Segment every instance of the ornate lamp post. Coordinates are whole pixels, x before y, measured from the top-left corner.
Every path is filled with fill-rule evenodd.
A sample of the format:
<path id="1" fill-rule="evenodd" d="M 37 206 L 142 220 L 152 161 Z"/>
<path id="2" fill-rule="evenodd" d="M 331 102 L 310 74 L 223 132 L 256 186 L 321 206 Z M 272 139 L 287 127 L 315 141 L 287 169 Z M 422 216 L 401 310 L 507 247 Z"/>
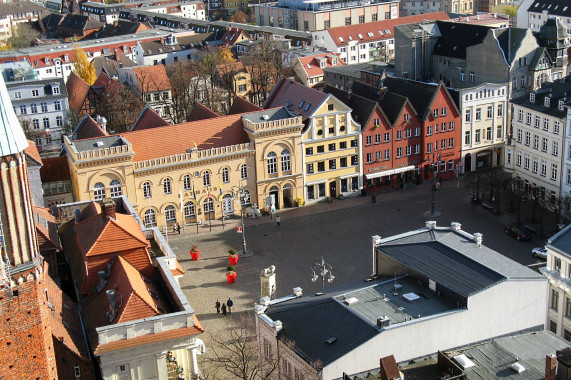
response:
<path id="1" fill-rule="evenodd" d="M 250 250 L 248 253 L 246 246 L 245 232 L 244 215 L 244 206 L 246 199 L 247 201 L 248 194 L 247 196 L 247 191 L 242 184 L 240 184 L 239 191 L 240 204 L 241 216 L 241 231 L 243 239 L 242 243 L 243 245 L 243 249 L 241 255 L 242 257 L 251 255 L 253 254 Z"/>
<path id="2" fill-rule="evenodd" d="M 428 153 L 426 162 L 430 165 L 431 170 L 433 174 L 432 195 L 431 208 L 431 212 L 425 212 L 426 216 L 436 217 L 441 215 L 441 213 L 435 210 L 435 193 L 437 186 L 437 174 L 439 170 L 441 159 L 440 152 L 436 156 L 436 161 L 435 158 L 435 153 L 433 153 L 431 161 Z"/>
<path id="3" fill-rule="evenodd" d="M 326 278 L 328 282 L 332 282 L 336 277 L 332 274 L 332 266 L 326 263 L 322 257 L 321 263 L 316 263 L 312 268 L 312 273 L 311 278 L 312 282 L 316 282 L 321 275 L 322 283 L 322 292 L 316 293 L 318 295 L 324 295 L 324 286 Z"/>

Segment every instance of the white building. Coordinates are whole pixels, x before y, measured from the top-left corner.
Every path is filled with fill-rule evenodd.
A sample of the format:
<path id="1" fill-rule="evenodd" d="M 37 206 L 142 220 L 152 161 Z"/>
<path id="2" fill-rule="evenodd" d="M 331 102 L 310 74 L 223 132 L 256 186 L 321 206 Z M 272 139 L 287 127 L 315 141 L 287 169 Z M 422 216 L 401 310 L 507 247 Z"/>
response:
<path id="1" fill-rule="evenodd" d="M 547 316 L 546 327 L 551 331 L 571 342 L 571 240 L 571 224 L 549 239 L 546 246 L 547 252 L 547 260 L 546 267 L 539 269 L 549 279 L 549 284 L 547 298 Z"/>
<path id="2" fill-rule="evenodd" d="M 62 148 L 61 135 L 65 133 L 65 127 L 68 123 L 67 117 L 68 107 L 67 91 L 62 78 L 51 78 L 51 79 L 5 82 L 15 112 L 19 119 L 20 123 L 30 139 L 34 141 L 39 151 L 46 150 L 57 150 Z"/>
<path id="3" fill-rule="evenodd" d="M 538 32 L 540 28 L 549 18 L 551 16 L 558 18 L 567 28 L 567 33 L 571 36 L 571 3 L 567 0 L 523 0 L 518 8 L 517 15 L 517 28 L 529 28 L 534 32 Z"/>
<path id="4" fill-rule="evenodd" d="M 21 23 L 27 23 L 31 21 L 36 21 L 49 12 L 47 8 L 43 7 L 40 2 L 24 1 L 20 1 L 16 2 L 4 2 L 0 3 L 0 40 L 5 40 L 11 36 L 11 29 Z"/>
<path id="5" fill-rule="evenodd" d="M 162 64 L 165 65 L 175 62 L 189 61 L 191 59 L 197 59 L 199 53 L 206 42 L 213 39 L 214 33 L 197 33 L 188 31 L 170 35 L 154 41 L 139 41 L 133 51 L 133 59 L 137 64 L 141 66 Z"/>
<path id="6" fill-rule="evenodd" d="M 508 84 L 500 84 L 486 83 L 475 87 L 460 89 L 448 89 L 455 100 L 462 116 L 462 159 L 459 173 L 475 171 L 479 169 L 495 167 L 501 165 L 501 161 L 508 123 Z"/>
<path id="7" fill-rule="evenodd" d="M 465 345 L 527 329 L 544 330 L 545 310 L 537 306 L 547 301 L 547 281 L 543 276 L 482 245 L 482 235 L 463 232 L 457 222 L 448 227 L 437 227 L 435 222 L 427 222 L 426 227 L 387 238 L 373 237 L 373 276 L 370 282 L 320 296 L 302 297 L 300 288 L 292 296 L 274 300 L 262 299 L 262 304 L 256 306 L 257 336 L 262 354 L 270 360 L 279 352 L 280 372 L 293 377 L 309 373 L 320 379 L 334 379 L 379 367 L 379 358 L 392 355 L 400 362 L 432 354 L 438 351 Z"/>
<path id="8" fill-rule="evenodd" d="M 567 112 L 563 105 L 571 98 L 567 95 L 571 93 L 571 84 L 567 78 L 553 83 L 549 82 L 544 83 L 541 89 L 510 101 L 513 107 L 511 124 L 512 136 L 506 149 L 505 168 L 513 170 L 514 177 L 518 179 L 521 186 L 553 201 L 562 196 L 563 160 L 565 152 L 565 129 L 567 118 Z"/>
<path id="9" fill-rule="evenodd" d="M 567 102 L 566 107 L 567 112 L 567 116 L 565 132 L 565 150 L 563 163 L 564 173 L 563 171 L 564 178 L 562 181 L 562 197 L 567 197 L 571 199 L 571 102 Z"/>

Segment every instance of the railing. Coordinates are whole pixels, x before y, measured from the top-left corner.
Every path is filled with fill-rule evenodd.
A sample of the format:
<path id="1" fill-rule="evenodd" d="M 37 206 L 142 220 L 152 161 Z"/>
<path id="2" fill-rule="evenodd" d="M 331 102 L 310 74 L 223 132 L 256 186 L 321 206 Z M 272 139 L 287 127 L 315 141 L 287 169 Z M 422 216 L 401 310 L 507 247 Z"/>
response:
<path id="1" fill-rule="evenodd" d="M 272 121 L 267 121 L 259 123 L 255 123 L 247 119 L 243 119 L 243 123 L 246 128 L 255 131 L 260 131 L 264 130 L 275 129 L 298 125 L 301 126 L 302 122 L 302 117 L 292 117 L 290 118 L 283 119 Z"/>
<path id="2" fill-rule="evenodd" d="M 121 146 L 112 147 L 106 148 L 96 149 L 87 151 L 77 152 L 76 156 L 78 160 L 85 160 L 97 158 L 102 158 L 114 155 L 132 153 L 131 145 L 123 145 Z"/>

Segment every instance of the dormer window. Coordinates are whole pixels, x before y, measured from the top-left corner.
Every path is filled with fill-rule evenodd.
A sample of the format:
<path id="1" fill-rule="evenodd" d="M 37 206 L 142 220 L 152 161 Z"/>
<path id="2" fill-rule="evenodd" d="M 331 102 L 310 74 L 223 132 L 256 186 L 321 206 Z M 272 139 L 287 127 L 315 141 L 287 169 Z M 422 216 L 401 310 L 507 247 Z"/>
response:
<path id="1" fill-rule="evenodd" d="M 546 96 L 544 99 L 544 105 L 545 107 L 549 107 L 550 105 L 550 97 Z"/>
<path id="2" fill-rule="evenodd" d="M 563 111 L 563 107 L 564 103 L 561 99 L 558 103 L 558 110 Z"/>
<path id="3" fill-rule="evenodd" d="M 339 36 L 338 38 L 340 42 L 344 42 L 344 41 L 343 37 Z"/>
<path id="4" fill-rule="evenodd" d="M 535 103 L 535 93 L 530 93 L 530 99 L 529 99 L 531 103 Z"/>
<path id="5" fill-rule="evenodd" d="M 332 61 L 332 65 L 337 65 L 338 63 L 337 58 L 334 58 Z"/>
<path id="6" fill-rule="evenodd" d="M 326 67 L 326 62 L 325 61 L 321 61 L 320 63 L 320 67 L 322 68 Z"/>
<path id="7" fill-rule="evenodd" d="M 362 34 L 360 33 L 358 33 L 358 37 L 361 39 L 363 39 L 364 38 Z"/>
<path id="8" fill-rule="evenodd" d="M 302 100 L 299 105 L 298 108 L 302 108 L 305 102 Z"/>
<path id="9" fill-rule="evenodd" d="M 307 103 L 304 110 L 307 111 L 309 110 L 311 104 L 309 103 Z"/>

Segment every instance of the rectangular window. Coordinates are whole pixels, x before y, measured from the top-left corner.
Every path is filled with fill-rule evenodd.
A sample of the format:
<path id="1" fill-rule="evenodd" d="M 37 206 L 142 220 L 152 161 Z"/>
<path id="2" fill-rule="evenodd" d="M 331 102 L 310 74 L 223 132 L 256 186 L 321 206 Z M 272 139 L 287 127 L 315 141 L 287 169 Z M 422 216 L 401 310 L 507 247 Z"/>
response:
<path id="1" fill-rule="evenodd" d="M 476 121 L 480 121 L 481 119 L 481 108 L 477 108 L 476 111 L 475 115 L 475 119 Z"/>
<path id="2" fill-rule="evenodd" d="M 525 144 L 526 146 L 530 146 L 531 139 L 531 135 L 530 132 L 525 132 Z"/>
<path id="3" fill-rule="evenodd" d="M 533 173 L 537 173 L 538 171 L 538 167 L 539 163 L 537 158 L 535 156 L 533 159 L 532 167 L 532 171 Z"/>
<path id="4" fill-rule="evenodd" d="M 526 115 L 526 123 L 527 125 L 531 125 L 531 119 L 532 121 L 531 113 L 527 112 Z"/>
<path id="5" fill-rule="evenodd" d="M 539 116 L 535 116 L 534 122 L 534 126 L 535 128 L 539 128 L 540 124 L 540 118 Z"/>
<path id="6" fill-rule="evenodd" d="M 412 129 L 408 128 L 407 130 L 406 128 L 406 138 L 411 138 L 412 134 Z"/>
<path id="7" fill-rule="evenodd" d="M 530 155 L 528 154 L 524 154 L 524 169 L 529 170 L 530 166 Z"/>
<path id="8" fill-rule="evenodd" d="M 516 154 L 516 165 L 521 167 L 522 158 L 521 156 L 521 152 L 519 151 L 517 151 Z"/>
<path id="9" fill-rule="evenodd" d="M 470 145 L 471 143 L 471 131 L 465 131 L 465 137 L 464 144 L 466 145 Z"/>
<path id="10" fill-rule="evenodd" d="M 380 144 L 381 142 L 381 134 L 376 134 L 375 137 L 375 144 Z"/>
<path id="11" fill-rule="evenodd" d="M 351 147 L 356 147 L 358 146 L 358 142 L 355 138 L 354 140 L 351 140 Z"/>
<path id="12" fill-rule="evenodd" d="M 551 302 L 550 307 L 556 310 L 558 310 L 559 293 L 556 289 L 552 289 L 551 300 Z"/>
<path id="13" fill-rule="evenodd" d="M 475 130 L 475 143 L 477 143 L 477 144 L 481 142 L 481 131 L 482 130 L 479 129 Z"/>
<path id="14" fill-rule="evenodd" d="M 454 146 L 454 138 L 449 138 L 448 142 L 449 140 L 448 148 L 453 148 Z"/>
<path id="15" fill-rule="evenodd" d="M 347 142 L 345 141 L 341 141 L 339 144 L 339 149 L 346 149 L 347 147 Z"/>
<path id="16" fill-rule="evenodd" d="M 543 152 L 547 152 L 548 143 L 548 139 L 546 138 L 542 138 L 542 150 Z"/>
<path id="17" fill-rule="evenodd" d="M 351 17 L 346 17 L 345 20 L 345 25 L 347 26 L 351 25 Z"/>
<path id="18" fill-rule="evenodd" d="M 560 123 L 559 121 L 555 121 L 554 124 L 553 129 L 553 133 L 555 134 L 559 134 L 560 127 Z"/>
<path id="19" fill-rule="evenodd" d="M 548 118 L 544 118 L 543 121 L 543 129 L 544 131 L 548 131 L 549 127 L 549 120 Z"/>
<path id="20" fill-rule="evenodd" d="M 558 154 L 558 142 L 556 141 L 554 141 L 552 147 L 552 155 L 557 156 Z"/>
<path id="21" fill-rule="evenodd" d="M 540 175 L 545 177 L 546 175 L 547 166 L 547 162 L 544 160 L 542 160 L 541 163 L 540 171 Z"/>
<path id="22" fill-rule="evenodd" d="M 566 297 L 565 314 L 566 317 L 571 317 L 571 298 L 567 297 Z"/>
<path id="23" fill-rule="evenodd" d="M 398 140 L 402 140 L 403 136 L 403 132 L 404 131 L 400 130 L 396 132 L 398 133 L 397 134 L 396 139 Z"/>
<path id="24" fill-rule="evenodd" d="M 433 110 L 433 114 L 436 119 L 439 115 L 439 109 L 437 108 Z"/>
<path id="25" fill-rule="evenodd" d="M 347 167 L 347 158 L 345 157 L 341 157 L 340 160 L 340 167 Z"/>
<path id="26" fill-rule="evenodd" d="M 412 151 L 411 146 L 406 146 L 406 155 L 409 156 L 410 156 Z"/>
<path id="27" fill-rule="evenodd" d="M 317 146 L 317 153 L 323 153 L 324 151 L 324 145 L 321 145 Z"/>
<path id="28" fill-rule="evenodd" d="M 474 82 L 475 80 L 475 73 L 471 71 L 470 72 L 469 74 L 470 78 L 470 82 Z"/>
<path id="29" fill-rule="evenodd" d="M 518 120 L 519 122 L 523 122 L 523 110 L 519 110 L 518 113 Z"/>
<path id="30" fill-rule="evenodd" d="M 329 159 L 329 169 L 331 170 L 336 169 L 336 161 L 335 159 L 331 159 L 330 161 Z"/>
<path id="31" fill-rule="evenodd" d="M 448 123 L 442 123 L 441 125 L 440 132 L 446 132 L 447 124 Z"/>
<path id="32" fill-rule="evenodd" d="M 499 117 L 503 117 L 503 104 L 498 104 L 497 115 Z"/>
<path id="33" fill-rule="evenodd" d="M 429 136 L 433 134 L 433 127 L 431 126 L 427 126 L 427 136 Z"/>
<path id="34" fill-rule="evenodd" d="M 367 153 L 367 163 L 372 163 L 373 161 L 373 154 L 371 153 Z"/>
<path id="35" fill-rule="evenodd" d="M 493 132 L 492 127 L 488 127 L 486 130 L 486 139 L 489 141 L 493 140 Z"/>
<path id="36" fill-rule="evenodd" d="M 384 133 L 384 142 L 390 142 L 390 133 Z"/>
<path id="37" fill-rule="evenodd" d="M 489 119 L 493 118 L 493 108 L 492 106 L 488 106 L 487 109 L 487 118 Z"/>
<path id="38" fill-rule="evenodd" d="M 313 147 L 307 147 L 306 150 L 306 155 L 312 155 L 313 153 Z"/>
<path id="39" fill-rule="evenodd" d="M 317 171 L 320 172 L 324 172 L 325 170 L 325 162 L 323 161 L 321 161 L 317 163 Z"/>
<path id="40" fill-rule="evenodd" d="M 466 110 L 465 119 L 466 122 L 471 122 L 471 110 Z"/>
<path id="41" fill-rule="evenodd" d="M 309 174 L 313 174 L 314 172 L 314 165 L 313 163 L 309 163 L 308 165 L 307 163 L 307 173 Z"/>
<path id="42" fill-rule="evenodd" d="M 557 164 L 553 163 L 552 162 L 551 171 L 551 175 L 550 179 L 556 181 L 557 179 L 557 173 L 558 169 Z"/>
<path id="43" fill-rule="evenodd" d="M 368 135 L 370 136 L 366 136 L 366 145 L 372 145 L 372 136 Z"/>
<path id="44" fill-rule="evenodd" d="M 433 145 L 432 143 L 428 143 L 427 146 L 427 153 L 432 153 L 433 149 L 432 147 Z"/>
<path id="45" fill-rule="evenodd" d="M 398 147 L 397 150 L 397 158 L 402 158 L 403 156 L 403 151 L 402 147 Z"/>
<path id="46" fill-rule="evenodd" d="M 324 183 L 320 183 L 319 185 L 318 183 L 318 197 L 325 197 L 325 185 Z"/>
<path id="47" fill-rule="evenodd" d="M 416 137 L 420 136 L 420 127 L 416 127 L 415 130 L 415 135 Z"/>
<path id="48" fill-rule="evenodd" d="M 352 155 L 351 158 L 351 164 L 352 166 L 356 166 L 360 164 L 359 163 L 358 156 L 356 155 Z"/>
<path id="49" fill-rule="evenodd" d="M 384 160 L 387 161 L 385 160 L 390 160 L 390 149 L 389 151 L 388 149 L 384 151 Z"/>
<path id="50" fill-rule="evenodd" d="M 549 329 L 552 333 L 557 334 L 557 323 L 554 321 L 550 320 L 550 322 Z"/>
<path id="51" fill-rule="evenodd" d="M 420 144 L 416 144 L 414 147 L 414 154 L 420 154 Z"/>
<path id="52" fill-rule="evenodd" d="M 39 90 L 35 89 L 30 92 L 32 92 L 32 96 L 34 97 L 38 97 L 39 95 Z"/>

